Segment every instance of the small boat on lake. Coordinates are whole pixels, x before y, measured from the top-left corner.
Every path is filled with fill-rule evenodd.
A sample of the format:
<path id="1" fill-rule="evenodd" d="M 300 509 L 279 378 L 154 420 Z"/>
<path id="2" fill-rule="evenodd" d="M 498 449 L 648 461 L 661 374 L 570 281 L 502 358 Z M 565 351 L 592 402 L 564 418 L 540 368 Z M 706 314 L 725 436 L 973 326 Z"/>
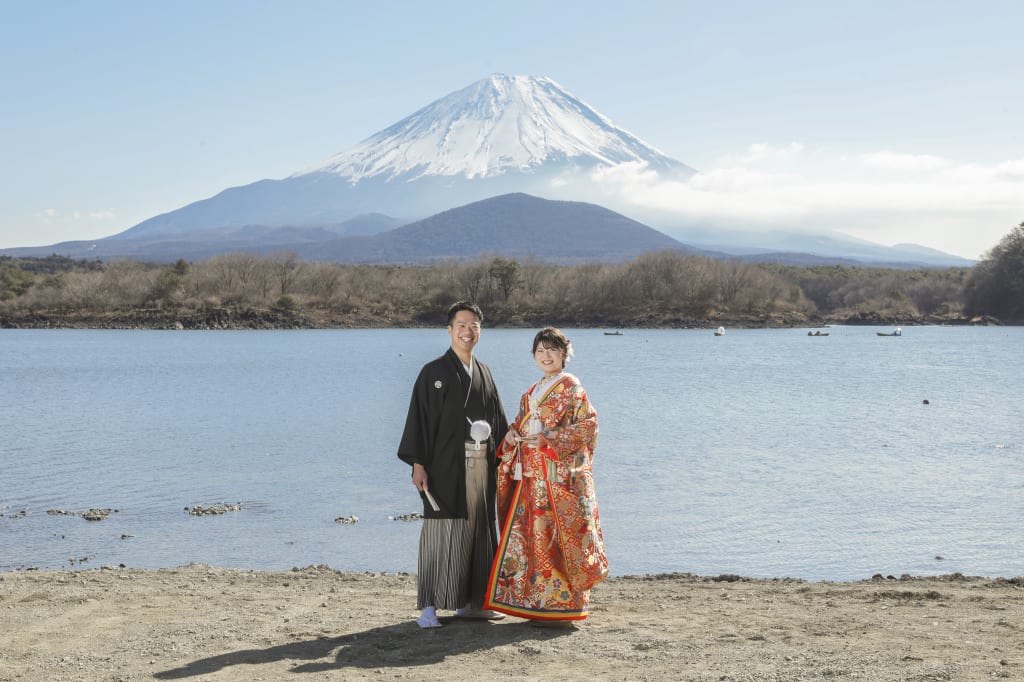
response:
<path id="1" fill-rule="evenodd" d="M 901 328 L 897 327 L 893 332 L 887 332 L 889 333 L 881 332 L 876 332 L 876 336 L 901 336 L 902 332 Z"/>
<path id="2" fill-rule="evenodd" d="M 609 336 L 620 336 L 624 334 L 620 331 L 616 330 L 617 331 L 609 332 L 604 332 L 604 335 Z"/>
<path id="3" fill-rule="evenodd" d="M 716 329 L 713 335 L 718 336 L 724 336 L 725 334 L 725 328 L 721 326 Z"/>
<path id="4" fill-rule="evenodd" d="M 821 332 L 820 330 L 819 330 L 812 331 L 808 331 L 807 335 L 810 336 L 829 336 L 830 332 Z"/>

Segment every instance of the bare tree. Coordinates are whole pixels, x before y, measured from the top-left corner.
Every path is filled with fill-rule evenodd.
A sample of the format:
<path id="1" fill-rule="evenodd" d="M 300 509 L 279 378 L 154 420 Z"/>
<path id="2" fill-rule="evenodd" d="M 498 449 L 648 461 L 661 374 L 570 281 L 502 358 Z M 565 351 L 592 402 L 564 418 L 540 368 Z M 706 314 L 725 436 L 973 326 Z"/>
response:
<path id="1" fill-rule="evenodd" d="M 495 257 L 492 261 L 488 271 L 490 277 L 494 280 L 497 290 L 501 293 L 503 300 L 507 301 L 511 293 L 518 287 L 522 280 L 521 268 L 515 260 L 506 259 L 499 257 Z"/>
<path id="2" fill-rule="evenodd" d="M 296 253 L 289 251 L 282 251 L 271 254 L 268 259 L 273 273 L 279 286 L 279 294 L 282 296 L 291 293 L 291 288 L 299 274 L 300 266 Z"/>
<path id="3" fill-rule="evenodd" d="M 308 294 L 310 298 L 323 304 L 328 304 L 333 300 L 341 285 L 343 272 L 341 266 L 325 263 L 315 263 L 305 268 L 302 279 L 296 283 L 296 287 Z"/>
<path id="4" fill-rule="evenodd" d="M 752 266 L 740 262 L 735 260 L 717 261 L 716 276 L 716 282 L 719 293 L 719 300 L 727 307 L 732 305 L 736 300 L 739 294 L 750 282 L 752 278 Z"/>
<path id="5" fill-rule="evenodd" d="M 477 260 L 465 264 L 460 267 L 456 276 L 458 297 L 466 300 L 484 302 L 487 295 L 490 291 L 490 279 L 488 262 Z"/>

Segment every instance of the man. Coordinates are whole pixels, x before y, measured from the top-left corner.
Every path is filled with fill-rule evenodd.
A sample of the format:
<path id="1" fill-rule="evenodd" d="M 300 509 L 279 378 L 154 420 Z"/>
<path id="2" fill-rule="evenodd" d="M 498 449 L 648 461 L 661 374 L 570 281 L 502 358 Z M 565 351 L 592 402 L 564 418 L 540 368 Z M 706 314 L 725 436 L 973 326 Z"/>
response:
<path id="1" fill-rule="evenodd" d="M 447 353 L 423 366 L 414 386 L 407 418 L 397 456 L 412 467 L 412 482 L 424 501 L 423 524 L 419 543 L 417 608 L 422 610 L 417 622 L 423 628 L 440 627 L 436 609 L 456 610 L 456 617 L 481 618 L 501 618 L 499 613 L 482 609 L 490 567 L 496 551 L 495 508 L 496 470 L 495 446 L 503 439 L 509 426 L 489 368 L 474 358 L 473 351 L 480 338 L 483 314 L 477 305 L 460 300 L 449 308 L 447 330 L 452 343 Z M 471 423 L 485 420 L 490 427 L 490 436 L 478 443 L 470 438 Z M 479 426 L 473 431 L 479 436 Z"/>

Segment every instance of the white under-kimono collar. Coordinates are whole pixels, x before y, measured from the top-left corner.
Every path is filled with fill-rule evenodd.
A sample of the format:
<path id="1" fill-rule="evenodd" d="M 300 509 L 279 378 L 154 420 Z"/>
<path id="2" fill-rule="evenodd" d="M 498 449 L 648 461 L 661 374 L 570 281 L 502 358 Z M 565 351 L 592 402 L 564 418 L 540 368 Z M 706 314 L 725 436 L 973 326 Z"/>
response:
<path id="1" fill-rule="evenodd" d="M 539 398 L 553 385 L 565 375 L 564 370 L 554 375 L 550 376 L 546 376 L 539 380 L 531 393 Z"/>

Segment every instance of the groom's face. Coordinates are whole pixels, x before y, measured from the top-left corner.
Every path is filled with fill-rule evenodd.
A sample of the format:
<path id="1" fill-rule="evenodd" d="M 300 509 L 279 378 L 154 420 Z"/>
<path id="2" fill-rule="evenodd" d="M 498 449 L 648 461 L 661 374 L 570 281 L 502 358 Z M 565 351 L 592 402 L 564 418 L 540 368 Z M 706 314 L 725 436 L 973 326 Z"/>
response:
<path id="1" fill-rule="evenodd" d="M 452 340 L 452 348 L 471 353 L 479 340 L 481 332 L 481 326 L 475 314 L 470 311 L 462 310 L 457 312 L 451 324 L 448 328 L 448 332 Z"/>

